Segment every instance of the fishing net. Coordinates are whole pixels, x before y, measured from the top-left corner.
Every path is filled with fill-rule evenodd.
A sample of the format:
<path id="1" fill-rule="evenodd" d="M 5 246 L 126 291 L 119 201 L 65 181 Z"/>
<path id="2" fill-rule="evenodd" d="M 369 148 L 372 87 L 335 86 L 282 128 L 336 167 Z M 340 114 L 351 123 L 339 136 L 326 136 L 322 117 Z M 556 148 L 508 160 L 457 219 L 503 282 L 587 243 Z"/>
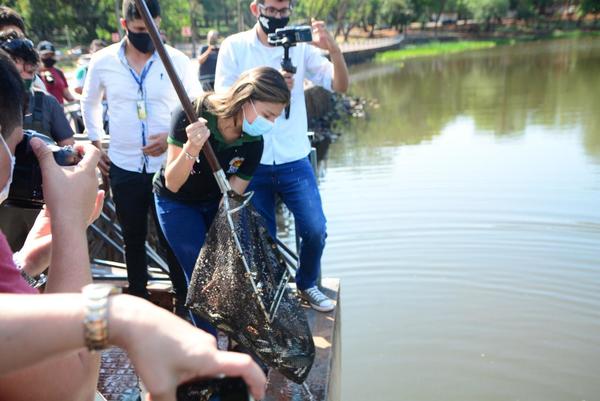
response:
<path id="1" fill-rule="evenodd" d="M 302 383 L 306 378 L 314 361 L 315 348 L 306 317 L 298 299 L 287 284 L 291 276 L 282 254 L 268 233 L 262 218 L 248 202 L 248 198 L 228 198 L 228 204 L 222 204 L 207 235 L 205 243 L 199 254 L 188 291 L 187 306 L 193 311 L 227 334 L 262 361 L 296 383 Z"/>

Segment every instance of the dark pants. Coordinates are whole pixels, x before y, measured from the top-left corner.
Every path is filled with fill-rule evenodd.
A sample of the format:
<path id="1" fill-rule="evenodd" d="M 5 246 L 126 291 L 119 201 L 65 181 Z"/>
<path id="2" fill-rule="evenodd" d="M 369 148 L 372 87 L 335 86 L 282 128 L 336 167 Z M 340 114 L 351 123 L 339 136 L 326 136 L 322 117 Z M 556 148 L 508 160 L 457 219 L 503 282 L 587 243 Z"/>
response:
<path id="1" fill-rule="evenodd" d="M 32 227 L 40 211 L 36 209 L 25 209 L 13 207 L 2 206 L 0 209 L 0 229 L 5 235 L 13 252 L 19 251 L 22 247 L 28 234 Z"/>
<path id="2" fill-rule="evenodd" d="M 307 157 L 298 161 L 277 165 L 259 165 L 250 183 L 249 190 L 254 191 L 252 202 L 254 206 L 265 219 L 270 233 L 274 238 L 276 234 L 275 203 L 275 194 L 279 195 L 294 217 L 301 242 L 299 255 L 300 265 L 295 278 L 298 289 L 303 290 L 315 286 L 317 283 L 321 268 L 321 258 L 325 245 L 326 235 L 326 219 L 324 215 L 317 183 L 313 170 Z"/>
<path id="3" fill-rule="evenodd" d="M 117 216 L 123 232 L 128 281 L 130 294 L 146 298 L 148 294 L 146 288 L 148 280 L 147 266 L 148 262 L 145 247 L 148 228 L 148 216 L 150 212 L 157 223 L 152 190 L 152 184 L 153 174 L 147 173 L 131 172 L 120 168 L 112 163 L 110 171 L 110 181 L 113 198 L 115 204 Z M 181 272 L 180 268 L 160 229 L 157 229 L 159 243 L 166 249 L 169 268 L 174 289 L 178 293 L 185 292 L 186 286 L 185 278 Z"/>

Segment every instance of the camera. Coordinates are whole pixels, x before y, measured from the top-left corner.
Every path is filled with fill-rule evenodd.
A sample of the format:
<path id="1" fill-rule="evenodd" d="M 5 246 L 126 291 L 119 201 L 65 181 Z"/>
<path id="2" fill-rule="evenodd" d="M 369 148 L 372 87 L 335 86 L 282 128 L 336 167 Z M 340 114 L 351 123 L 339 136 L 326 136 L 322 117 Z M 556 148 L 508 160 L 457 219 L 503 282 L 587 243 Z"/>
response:
<path id="1" fill-rule="evenodd" d="M 214 396 L 218 396 L 220 401 L 253 401 L 253 399 L 249 394 L 247 387 L 243 379 L 236 377 L 225 377 L 216 379 L 196 381 L 182 384 L 177 389 L 177 401 L 207 401 Z"/>
<path id="2" fill-rule="evenodd" d="M 268 43 L 274 46 L 282 46 L 284 49 L 284 55 L 281 62 L 281 66 L 283 70 L 289 73 L 295 74 L 297 70 L 297 67 L 293 65 L 292 61 L 289 55 L 290 48 L 301 42 L 312 42 L 312 26 L 290 26 L 288 27 L 280 28 L 276 29 L 275 33 L 268 34 Z M 288 104 L 285 109 L 285 118 L 288 119 L 290 114 L 290 105 Z"/>
<path id="3" fill-rule="evenodd" d="M 312 42 L 312 30 L 311 26 L 289 26 L 291 27 L 278 28 L 275 32 L 268 35 L 268 40 L 269 44 L 277 46 L 286 46 L 290 47 L 295 45 L 296 43 L 305 42 Z"/>
<path id="4" fill-rule="evenodd" d="M 57 164 L 63 166 L 69 166 L 76 165 L 82 158 L 80 154 L 71 146 L 59 147 L 51 138 L 47 136 L 32 130 L 25 130 L 23 139 L 17 146 L 15 152 L 15 163 L 12 182 L 10 188 L 8 197 L 3 205 L 14 207 L 29 209 L 41 209 L 44 204 L 42 178 L 42 174 L 39 163 L 31 147 L 30 142 L 32 138 L 38 138 L 44 141 L 50 148 Z"/>

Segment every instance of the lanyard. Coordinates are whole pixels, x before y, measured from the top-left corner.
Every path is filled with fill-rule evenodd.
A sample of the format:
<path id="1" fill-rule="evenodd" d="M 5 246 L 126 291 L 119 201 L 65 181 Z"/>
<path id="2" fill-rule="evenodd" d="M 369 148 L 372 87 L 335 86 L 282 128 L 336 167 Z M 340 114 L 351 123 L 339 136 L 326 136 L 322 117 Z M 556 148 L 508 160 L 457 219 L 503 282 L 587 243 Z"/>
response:
<path id="1" fill-rule="evenodd" d="M 144 94 L 143 84 L 146 77 L 154 61 L 155 60 L 151 60 L 143 69 L 139 79 L 138 79 L 137 75 L 134 70 L 130 67 L 129 66 L 129 70 L 131 74 L 135 81 L 138 85 L 140 93 Z"/>
<path id="2" fill-rule="evenodd" d="M 143 85 L 147 75 L 154 61 L 155 60 L 151 60 L 143 69 L 139 79 L 138 79 L 137 75 L 134 70 L 130 66 L 129 69 L 130 73 L 138 85 L 138 94 L 140 95 L 140 99 L 137 101 L 138 117 L 140 119 L 142 127 L 142 147 L 147 145 L 146 135 L 147 127 L 147 117 L 141 118 L 140 114 L 142 112 L 139 108 L 143 108 L 143 115 L 147 115 L 146 104 L 146 93 Z M 147 170 L 149 159 L 147 155 L 143 154 L 142 159 L 143 166 L 142 171 Z"/>

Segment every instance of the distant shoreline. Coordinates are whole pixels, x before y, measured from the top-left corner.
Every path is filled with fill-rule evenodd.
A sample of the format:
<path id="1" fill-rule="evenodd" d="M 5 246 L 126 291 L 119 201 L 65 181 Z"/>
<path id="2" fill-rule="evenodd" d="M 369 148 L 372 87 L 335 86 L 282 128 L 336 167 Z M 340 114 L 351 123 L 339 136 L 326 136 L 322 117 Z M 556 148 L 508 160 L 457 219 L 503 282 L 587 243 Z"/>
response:
<path id="1" fill-rule="evenodd" d="M 375 62 L 384 62 L 399 61 L 423 57 L 429 57 L 459 53 L 469 51 L 493 48 L 499 46 L 513 45 L 519 43 L 550 40 L 571 39 L 594 37 L 600 37 L 600 31 L 586 31 L 576 30 L 574 31 L 554 31 L 550 33 L 541 35 L 531 34 L 516 34 L 505 37 L 495 37 L 487 38 L 479 37 L 471 39 L 464 38 L 446 37 L 442 35 L 438 37 L 422 38 L 415 40 L 409 37 L 405 41 L 406 45 L 402 45 L 400 49 L 380 52 L 375 56 Z"/>

